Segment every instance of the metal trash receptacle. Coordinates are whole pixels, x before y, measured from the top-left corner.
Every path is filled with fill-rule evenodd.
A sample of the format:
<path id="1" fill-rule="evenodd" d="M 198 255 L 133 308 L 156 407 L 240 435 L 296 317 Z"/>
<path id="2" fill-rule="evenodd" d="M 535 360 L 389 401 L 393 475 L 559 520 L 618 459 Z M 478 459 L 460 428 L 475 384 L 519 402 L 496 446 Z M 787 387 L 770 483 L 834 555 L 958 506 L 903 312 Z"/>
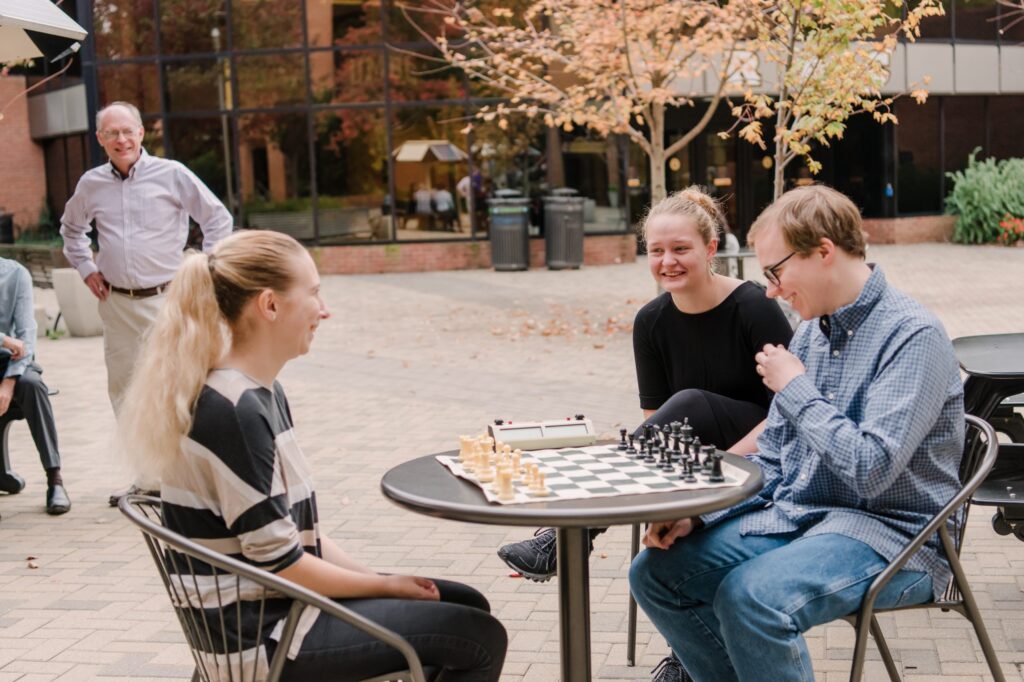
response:
<path id="1" fill-rule="evenodd" d="M 553 190 L 544 200 L 545 250 L 547 268 L 554 270 L 571 268 L 578 269 L 583 263 L 584 217 L 584 199 L 578 196 L 576 190 L 567 188 Z"/>
<path id="2" fill-rule="evenodd" d="M 488 199 L 488 208 L 490 223 L 490 237 L 492 265 L 496 271 L 507 271 L 526 270 L 529 266 L 529 199 L 520 197 Z"/>

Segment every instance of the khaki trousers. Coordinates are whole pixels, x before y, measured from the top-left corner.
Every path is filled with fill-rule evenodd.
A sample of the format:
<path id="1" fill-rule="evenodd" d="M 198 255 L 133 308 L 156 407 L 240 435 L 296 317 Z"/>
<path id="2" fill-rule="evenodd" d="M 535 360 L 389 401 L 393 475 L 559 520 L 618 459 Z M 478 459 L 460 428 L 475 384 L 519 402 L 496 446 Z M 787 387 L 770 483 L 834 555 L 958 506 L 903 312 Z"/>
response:
<path id="1" fill-rule="evenodd" d="M 107 299 L 99 301 L 99 313 L 104 326 L 104 349 L 108 380 L 108 394 L 116 416 L 119 411 L 120 405 L 131 378 L 135 363 L 145 334 L 154 321 L 165 299 L 165 294 L 144 298 L 134 298 L 111 291 Z"/>

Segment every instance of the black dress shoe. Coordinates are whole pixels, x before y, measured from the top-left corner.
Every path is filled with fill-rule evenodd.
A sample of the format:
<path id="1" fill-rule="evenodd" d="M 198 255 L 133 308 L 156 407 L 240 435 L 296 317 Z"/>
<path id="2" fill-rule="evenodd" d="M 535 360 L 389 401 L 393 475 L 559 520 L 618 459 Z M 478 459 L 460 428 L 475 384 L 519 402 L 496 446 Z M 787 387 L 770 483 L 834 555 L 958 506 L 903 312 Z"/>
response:
<path id="1" fill-rule="evenodd" d="M 71 507 L 71 502 L 67 493 L 63 485 L 48 486 L 46 500 L 46 512 L 51 515 L 60 515 L 68 512 Z"/>
<path id="2" fill-rule="evenodd" d="M 18 494 L 25 486 L 25 480 L 14 472 L 10 472 L 10 473 L 0 476 L 0 491 L 10 494 Z"/>

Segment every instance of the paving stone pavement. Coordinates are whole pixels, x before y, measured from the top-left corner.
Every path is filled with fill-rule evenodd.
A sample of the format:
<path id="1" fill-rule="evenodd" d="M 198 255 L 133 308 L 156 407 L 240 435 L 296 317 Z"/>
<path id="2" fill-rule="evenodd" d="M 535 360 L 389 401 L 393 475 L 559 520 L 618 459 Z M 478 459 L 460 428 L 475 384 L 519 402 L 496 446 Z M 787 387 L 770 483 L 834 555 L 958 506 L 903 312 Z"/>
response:
<path id="1" fill-rule="evenodd" d="M 444 576 L 468 582 L 484 591 L 511 636 L 504 681 L 536 682 L 558 678 L 558 618 L 555 582 L 539 585 L 512 578 L 493 552 L 502 543 L 523 538 L 524 529 L 470 525 L 418 516 L 391 505 L 379 494 L 379 478 L 389 467 L 414 456 L 455 447 L 458 433 L 478 431 L 491 417 L 548 418 L 584 411 L 608 437 L 640 420 L 628 329 L 635 310 L 654 293 L 644 262 L 559 272 L 504 273 L 473 271 L 399 275 L 325 277 L 323 289 L 334 316 L 322 326 L 312 352 L 287 367 L 283 375 L 300 440 L 317 473 L 323 530 L 378 570 Z M 0 498 L 0 681 L 188 679 L 189 656 L 141 537 L 105 502 L 108 494 L 126 482 L 113 453 L 113 419 L 106 396 L 101 339 L 41 339 L 37 352 L 48 382 L 62 391 L 54 402 L 73 511 L 55 519 L 43 514 L 45 481 L 24 423 L 14 426 L 9 441 L 15 466 L 29 483 L 23 494 Z M 883 264 L 891 281 L 937 312 L 952 337 L 1024 329 L 1024 249 L 929 245 L 872 247 L 871 258 Z M 1008 680 L 1020 680 L 1024 661 L 1024 543 L 994 535 L 985 509 L 975 510 L 963 556 Z M 641 616 L 638 667 L 625 666 L 628 530 L 623 526 L 600 537 L 592 561 L 593 671 L 600 680 L 643 680 L 667 650 L 663 640 Z M 915 612 L 880 618 L 897 660 L 910 680 L 974 681 L 989 678 L 978 646 L 967 622 L 954 614 Z M 807 637 L 819 680 L 846 680 L 853 640 L 849 626 L 837 624 L 814 629 Z M 877 654 L 870 649 L 867 680 L 885 679 Z M 38 300 L 55 312 L 52 292 L 38 292 Z"/>

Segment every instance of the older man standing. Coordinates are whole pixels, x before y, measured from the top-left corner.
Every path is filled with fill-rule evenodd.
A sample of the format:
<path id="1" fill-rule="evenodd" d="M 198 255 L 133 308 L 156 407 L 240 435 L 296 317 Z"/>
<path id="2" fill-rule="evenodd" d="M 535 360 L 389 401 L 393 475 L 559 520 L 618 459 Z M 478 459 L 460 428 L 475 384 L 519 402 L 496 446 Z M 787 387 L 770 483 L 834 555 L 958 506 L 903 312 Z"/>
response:
<path id="1" fill-rule="evenodd" d="M 176 161 L 150 156 L 142 146 L 144 129 L 138 108 L 128 102 L 113 102 L 97 113 L 97 137 L 110 162 L 85 172 L 66 205 L 61 228 L 65 255 L 100 302 L 99 311 L 104 327 L 104 346 L 110 399 L 116 415 L 142 340 L 163 302 L 165 290 L 181 262 L 189 230 L 189 217 L 197 221 L 204 235 L 203 248 L 206 252 L 232 231 L 232 217 L 220 201 L 188 168 Z M 87 234 L 94 220 L 100 248 L 94 259 Z M 114 494 L 109 501 L 114 506 L 121 494 Z"/>

